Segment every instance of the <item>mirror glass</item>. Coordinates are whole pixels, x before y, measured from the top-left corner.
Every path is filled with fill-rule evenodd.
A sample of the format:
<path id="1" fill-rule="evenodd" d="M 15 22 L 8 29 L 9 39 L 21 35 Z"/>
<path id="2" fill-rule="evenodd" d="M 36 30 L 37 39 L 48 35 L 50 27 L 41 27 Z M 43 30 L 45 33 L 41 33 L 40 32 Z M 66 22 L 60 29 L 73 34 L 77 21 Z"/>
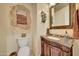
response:
<path id="1" fill-rule="evenodd" d="M 62 27 L 66 28 L 70 28 L 68 27 L 72 25 L 71 24 L 72 15 L 74 12 L 76 8 L 75 9 L 75 4 L 65 3 L 56 3 L 55 5 L 50 8 L 50 24 L 51 28 L 64 28 Z M 74 8 L 73 9 L 73 7 L 74 7 Z"/>
<path id="2" fill-rule="evenodd" d="M 69 25 L 69 4 L 59 4 L 55 6 L 53 10 L 54 14 L 53 18 L 53 22 L 52 26 L 58 26 L 65 25 Z"/>

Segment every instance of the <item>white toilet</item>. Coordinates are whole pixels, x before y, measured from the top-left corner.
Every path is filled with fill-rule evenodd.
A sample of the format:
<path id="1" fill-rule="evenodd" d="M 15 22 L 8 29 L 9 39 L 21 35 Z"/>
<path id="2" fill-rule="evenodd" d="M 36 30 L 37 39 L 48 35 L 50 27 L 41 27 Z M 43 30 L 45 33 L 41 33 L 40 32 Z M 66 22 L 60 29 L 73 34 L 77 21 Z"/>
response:
<path id="1" fill-rule="evenodd" d="M 19 38 L 18 40 L 18 44 L 20 48 L 17 54 L 17 56 L 30 56 L 31 54 L 31 52 L 29 51 L 31 51 L 28 45 L 28 39 L 26 38 Z"/>

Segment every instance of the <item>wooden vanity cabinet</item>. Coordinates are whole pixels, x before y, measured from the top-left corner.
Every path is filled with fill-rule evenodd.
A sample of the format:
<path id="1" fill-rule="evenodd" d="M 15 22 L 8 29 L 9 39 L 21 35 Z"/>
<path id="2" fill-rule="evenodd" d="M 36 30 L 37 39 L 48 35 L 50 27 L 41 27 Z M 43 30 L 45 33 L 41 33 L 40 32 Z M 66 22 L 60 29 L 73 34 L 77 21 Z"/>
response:
<path id="1" fill-rule="evenodd" d="M 72 55 L 71 52 L 71 48 L 67 47 L 56 42 L 50 41 L 42 37 L 41 38 L 41 55 L 44 56 L 71 56 Z"/>

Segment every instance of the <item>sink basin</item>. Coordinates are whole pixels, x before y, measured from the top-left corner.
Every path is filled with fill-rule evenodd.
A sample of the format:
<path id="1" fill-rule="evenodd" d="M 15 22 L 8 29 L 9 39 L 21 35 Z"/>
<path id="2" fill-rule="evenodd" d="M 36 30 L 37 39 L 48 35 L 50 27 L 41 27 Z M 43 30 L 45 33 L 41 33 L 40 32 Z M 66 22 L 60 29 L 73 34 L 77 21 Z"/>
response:
<path id="1" fill-rule="evenodd" d="M 51 36 L 47 36 L 47 38 L 54 40 L 61 40 L 59 38 Z"/>

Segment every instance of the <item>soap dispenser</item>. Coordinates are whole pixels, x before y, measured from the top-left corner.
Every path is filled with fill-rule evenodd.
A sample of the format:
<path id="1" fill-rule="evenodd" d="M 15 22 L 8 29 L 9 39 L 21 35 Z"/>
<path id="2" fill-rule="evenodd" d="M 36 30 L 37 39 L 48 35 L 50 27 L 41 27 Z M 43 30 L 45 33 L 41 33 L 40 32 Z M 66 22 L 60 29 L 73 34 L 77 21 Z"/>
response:
<path id="1" fill-rule="evenodd" d="M 66 42 L 68 42 L 68 35 L 67 31 L 65 31 L 64 40 Z"/>

